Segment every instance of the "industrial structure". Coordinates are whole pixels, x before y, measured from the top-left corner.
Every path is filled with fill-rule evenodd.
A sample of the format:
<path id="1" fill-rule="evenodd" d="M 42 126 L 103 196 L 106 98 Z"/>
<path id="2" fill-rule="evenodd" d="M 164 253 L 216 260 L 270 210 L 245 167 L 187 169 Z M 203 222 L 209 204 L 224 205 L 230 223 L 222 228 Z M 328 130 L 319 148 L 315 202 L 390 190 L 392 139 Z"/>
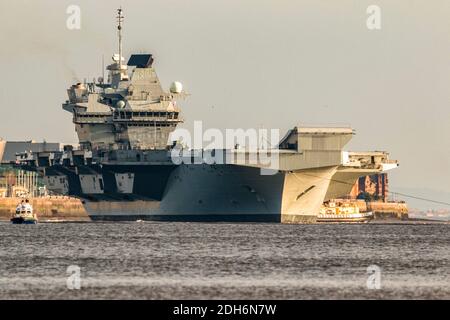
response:
<path id="1" fill-rule="evenodd" d="M 0 198 L 7 197 L 34 197 L 45 194 L 46 189 L 42 177 L 35 172 L 18 169 L 14 166 L 16 159 L 16 154 L 23 152 L 54 152 L 60 150 L 60 143 L 53 143 L 29 141 L 6 141 L 0 139 Z"/>
<path id="2" fill-rule="evenodd" d="M 357 181 L 353 187 L 349 195 L 350 199 L 363 199 L 369 201 L 381 201 L 386 202 L 389 200 L 388 173 L 380 173 L 376 174 L 362 177 L 360 177 Z"/>

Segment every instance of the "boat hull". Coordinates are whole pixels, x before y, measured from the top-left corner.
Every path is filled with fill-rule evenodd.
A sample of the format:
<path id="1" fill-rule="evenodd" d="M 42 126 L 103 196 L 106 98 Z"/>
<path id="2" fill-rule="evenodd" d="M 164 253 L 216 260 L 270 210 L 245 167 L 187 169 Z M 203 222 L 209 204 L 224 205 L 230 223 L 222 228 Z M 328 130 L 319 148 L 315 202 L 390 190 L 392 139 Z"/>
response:
<path id="1" fill-rule="evenodd" d="M 21 217 L 15 217 L 11 219 L 11 223 L 14 224 L 37 224 L 37 220 L 35 219 L 25 219 Z"/>
<path id="2" fill-rule="evenodd" d="M 317 222 L 338 223 L 344 223 L 363 222 L 367 222 L 373 219 L 373 215 L 370 211 L 370 213 L 366 213 L 344 214 L 319 214 L 317 217 Z"/>
<path id="3" fill-rule="evenodd" d="M 114 184 L 130 192 L 121 194 L 101 193 L 81 194 L 85 210 L 93 221 L 134 221 L 139 220 L 162 221 L 198 221 L 261 222 L 304 223 L 314 223 L 327 189 L 327 178 L 333 172 L 333 168 L 304 170 L 291 173 L 277 171 L 269 175 L 262 174 L 259 168 L 231 165 L 200 165 L 182 165 L 175 168 L 170 174 L 160 197 L 152 197 L 145 189 L 145 184 L 134 183 L 141 172 L 134 171 L 130 166 L 126 167 L 130 174 L 122 173 L 116 177 Z M 146 185 L 152 191 L 152 183 L 160 184 L 162 180 L 148 178 Z M 98 181 L 100 175 L 84 181 Z M 85 190 L 99 189 L 84 185 Z M 113 188 L 105 185 L 105 188 Z M 130 186 L 127 190 L 124 186 Z"/>
<path id="4" fill-rule="evenodd" d="M 192 165 L 190 166 L 180 166 L 174 169 L 165 181 L 165 188 L 160 196 L 154 197 L 150 192 L 153 192 L 152 182 L 158 184 L 162 181 L 158 179 L 148 179 L 146 184 L 136 182 L 142 172 L 133 172 L 134 180 L 132 192 L 128 194 L 128 200 L 123 197 L 119 199 L 108 198 L 101 194 L 83 195 L 83 204 L 90 218 L 95 221 L 135 221 L 139 220 L 154 221 L 230 222 L 281 222 L 281 202 L 284 179 L 284 174 L 279 173 L 266 176 L 260 174 L 260 170 L 256 168 L 243 167 L 228 165 L 219 166 L 201 165 Z M 146 188 L 151 190 L 149 193 Z"/>
<path id="5" fill-rule="evenodd" d="M 158 221 L 203 221 L 307 223 L 314 223 L 326 196 L 329 184 L 338 166 L 328 166 L 287 171 L 273 171 L 269 174 L 263 174 L 260 168 L 242 165 L 226 164 L 185 164 L 179 165 L 167 164 L 145 164 L 141 165 L 125 164 L 124 165 L 80 166 L 73 168 L 61 166 L 55 166 L 45 172 L 51 182 L 64 181 L 61 185 L 54 184 L 54 192 L 63 189 L 68 190 L 65 194 L 81 198 L 87 214 L 93 221 L 135 221 L 139 220 Z M 49 191 L 53 185 L 48 183 Z"/>

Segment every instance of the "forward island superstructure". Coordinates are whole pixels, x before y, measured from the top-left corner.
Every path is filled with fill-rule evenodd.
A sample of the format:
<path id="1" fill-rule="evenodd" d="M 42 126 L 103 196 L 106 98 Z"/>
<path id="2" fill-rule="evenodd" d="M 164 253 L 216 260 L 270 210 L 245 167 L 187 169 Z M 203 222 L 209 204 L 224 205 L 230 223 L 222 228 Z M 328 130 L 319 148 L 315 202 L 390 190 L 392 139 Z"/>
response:
<path id="1" fill-rule="evenodd" d="M 204 150 L 192 150 L 170 141 L 170 136 L 182 121 L 179 101 L 187 95 L 180 83 L 174 82 L 168 92 L 163 89 L 154 68 L 154 57 L 150 54 L 132 54 L 126 64 L 122 56 L 122 10 L 118 9 L 119 54 L 115 54 L 110 65 L 108 79 L 101 78 L 92 83 L 77 83 L 68 89 L 68 100 L 63 103 L 63 109 L 71 113 L 81 148 L 75 150 L 68 146 L 59 152 L 27 152 L 18 155 L 17 161 L 22 167 L 39 172 L 44 176 L 48 189 L 55 193 L 81 197 L 89 216 L 94 220 L 228 221 L 256 221 L 292 223 L 315 222 L 323 202 L 347 194 L 358 177 L 384 171 L 396 167 L 398 162 L 389 160 L 386 152 L 347 152 L 342 150 L 355 133 L 350 127 L 296 127 L 289 131 L 276 147 L 263 152 L 277 159 L 268 163 L 259 158 L 260 150 L 252 151 L 240 148 L 208 150 L 209 154 L 222 155 L 223 162 L 206 163 L 203 158 Z M 183 159 L 192 161 L 174 161 L 174 151 L 179 151 Z M 262 174 L 263 170 L 269 170 L 271 174 Z"/>

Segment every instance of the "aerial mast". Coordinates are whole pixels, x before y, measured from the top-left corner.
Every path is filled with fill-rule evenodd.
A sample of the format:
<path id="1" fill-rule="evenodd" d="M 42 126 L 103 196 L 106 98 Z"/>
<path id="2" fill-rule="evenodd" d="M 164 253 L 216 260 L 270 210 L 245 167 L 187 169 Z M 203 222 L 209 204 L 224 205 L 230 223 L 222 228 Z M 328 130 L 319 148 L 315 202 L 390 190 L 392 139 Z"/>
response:
<path id="1" fill-rule="evenodd" d="M 117 8 L 118 15 L 117 17 L 118 24 L 117 26 L 118 32 L 119 56 L 119 62 L 120 78 L 121 80 L 122 74 L 122 31 L 122 23 L 124 19 L 124 15 L 123 17 L 121 6 L 118 10 Z"/>

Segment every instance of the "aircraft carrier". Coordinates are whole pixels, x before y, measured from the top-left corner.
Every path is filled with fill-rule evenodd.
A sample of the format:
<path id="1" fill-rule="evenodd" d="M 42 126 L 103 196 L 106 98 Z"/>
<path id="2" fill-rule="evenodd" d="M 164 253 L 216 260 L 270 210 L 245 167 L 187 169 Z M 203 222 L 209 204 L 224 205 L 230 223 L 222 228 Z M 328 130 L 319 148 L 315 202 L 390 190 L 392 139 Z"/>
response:
<path id="1" fill-rule="evenodd" d="M 91 220 L 238 221 L 295 223 L 315 222 L 324 201 L 348 194 L 358 177 L 385 171 L 397 167 L 397 162 L 389 160 L 387 152 L 348 152 L 343 149 L 355 132 L 349 127 L 330 127 L 298 126 L 288 131 L 276 146 L 267 150 L 248 150 L 244 148 L 230 148 L 207 150 L 194 150 L 170 140 L 171 135 L 182 121 L 179 101 L 187 95 L 180 83 L 174 82 L 168 92 L 163 89 L 154 68 L 154 57 L 150 54 L 131 54 L 126 65 L 122 53 L 122 38 L 123 16 L 119 8 L 117 19 L 119 53 L 113 55 L 111 64 L 107 66 L 108 79 L 101 78 L 91 83 L 77 83 L 68 88 L 68 99 L 61 107 L 72 114 L 80 148 L 75 149 L 67 145 L 61 152 L 25 152 L 17 155 L 17 164 L 25 169 L 36 171 L 43 175 L 48 189 L 57 194 L 69 195 L 81 198 Z M 205 151 L 224 161 L 204 162 Z M 268 163 L 259 156 L 263 153 L 277 159 Z M 174 154 L 179 154 L 182 161 L 174 161 Z"/>

